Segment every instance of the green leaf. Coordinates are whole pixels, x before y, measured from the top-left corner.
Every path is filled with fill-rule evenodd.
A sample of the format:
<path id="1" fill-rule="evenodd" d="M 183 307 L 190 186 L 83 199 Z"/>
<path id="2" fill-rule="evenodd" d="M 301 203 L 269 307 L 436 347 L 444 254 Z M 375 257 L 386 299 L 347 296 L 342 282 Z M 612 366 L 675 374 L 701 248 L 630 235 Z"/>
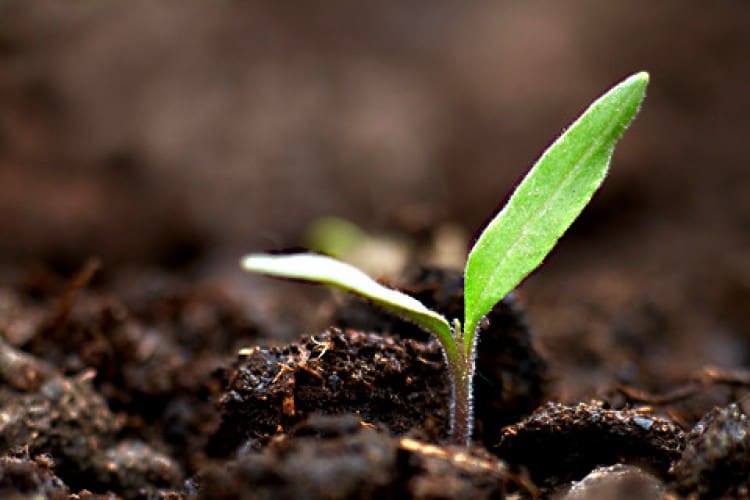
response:
<path id="1" fill-rule="evenodd" d="M 413 323 L 438 337 L 450 356 L 456 354 L 456 348 L 448 321 L 441 315 L 429 309 L 416 299 L 396 290 L 388 288 L 380 284 L 355 267 L 327 256 L 326 255 L 304 254 L 280 255 L 252 254 L 242 258 L 241 265 L 246 271 L 260 273 L 276 277 L 302 280 L 310 282 L 329 285 L 358 295 L 371 301 L 403 319 Z"/>
<path id="2" fill-rule="evenodd" d="M 594 102 L 563 135 L 547 149 L 517 188 L 505 206 L 487 226 L 470 252 L 465 269 L 465 307 L 464 348 L 467 353 L 471 352 L 478 322 L 509 292 L 540 264 L 566 230 L 585 207 L 605 177 L 615 144 L 636 114 L 644 97 L 649 78 L 647 73 L 641 72 L 627 78 Z"/>

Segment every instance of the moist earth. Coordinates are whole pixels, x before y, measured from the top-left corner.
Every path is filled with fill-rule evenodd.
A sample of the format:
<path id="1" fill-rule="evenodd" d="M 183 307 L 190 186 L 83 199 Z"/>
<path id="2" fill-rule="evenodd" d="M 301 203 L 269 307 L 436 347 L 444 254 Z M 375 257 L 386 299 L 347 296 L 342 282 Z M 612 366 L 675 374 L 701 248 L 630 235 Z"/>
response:
<path id="1" fill-rule="evenodd" d="M 411 325 L 392 319 L 360 301 L 345 301 L 330 316 L 331 327 L 286 343 L 273 342 L 271 333 L 222 289 L 153 276 L 140 279 L 141 287 L 123 287 L 120 280 L 96 277 L 98 264 L 92 261 L 70 279 L 35 271 L 0 291 L 4 321 L 0 352 L 0 494 L 9 498 L 448 498 L 558 495 L 568 498 L 592 498 L 634 490 L 651 496 L 742 497 L 748 494 L 750 424 L 740 403 L 750 378 L 745 372 L 706 368 L 658 394 L 625 383 L 614 384 L 597 399 L 564 403 L 555 395 L 550 357 L 533 337 L 523 305 L 511 295 L 491 312 L 479 344 L 475 441 L 468 449 L 448 445 L 449 384 L 439 343 Z M 450 317 L 461 314 L 461 274 L 439 269 L 423 269 L 412 276 L 405 290 Z"/>

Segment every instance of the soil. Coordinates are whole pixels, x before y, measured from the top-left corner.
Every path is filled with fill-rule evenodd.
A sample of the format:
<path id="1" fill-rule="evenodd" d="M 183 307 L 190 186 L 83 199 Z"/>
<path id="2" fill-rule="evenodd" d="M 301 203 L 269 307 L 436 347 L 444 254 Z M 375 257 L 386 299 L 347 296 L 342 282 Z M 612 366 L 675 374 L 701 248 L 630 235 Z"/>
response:
<path id="1" fill-rule="evenodd" d="M 197 498 L 750 498 L 750 176 L 747 131 L 750 2 L 598 2 L 311 2 L 75 2 L 0 0 L 0 498 Z M 542 150 L 598 92 L 625 75 L 643 69 L 653 74 L 645 106 L 618 148 L 605 186 L 538 271 L 492 311 L 478 344 L 474 443 L 465 449 L 447 444 L 449 393 L 442 353 L 429 335 L 364 303 L 310 287 L 247 276 L 236 265 L 243 252 L 303 245 L 308 226 L 319 216 L 344 215 L 371 235 L 403 243 L 410 271 L 390 277 L 392 282 L 451 318 L 462 316 L 461 273 L 420 265 L 448 260 L 459 269 L 474 233 Z"/>
<path id="2" fill-rule="evenodd" d="M 439 343 L 427 335 L 356 300 L 345 301 L 330 315 L 331 328 L 284 343 L 273 343 L 234 298 L 219 289 L 154 278 L 139 280 L 143 288 L 122 288 L 117 279 L 96 279 L 98 264 L 93 260 L 69 280 L 36 270 L 1 291 L 5 338 L 0 345 L 0 429 L 0 486 L 3 497 L 120 498 L 496 498 L 508 495 L 591 498 L 628 491 L 648 492 L 651 497 L 678 495 L 708 497 L 748 495 L 750 421 L 736 402 L 750 382 L 748 373 L 708 369 L 657 395 L 621 382 L 601 393 L 602 399 L 565 404 L 553 393 L 555 377 L 531 332 L 523 306 L 511 295 L 492 311 L 480 342 L 475 392 L 477 425 L 473 444 L 467 449 L 448 445 L 449 386 Z M 461 274 L 453 271 L 425 269 L 412 276 L 408 291 L 449 316 L 461 310 Z M 724 406 L 710 410 L 706 397 Z"/>

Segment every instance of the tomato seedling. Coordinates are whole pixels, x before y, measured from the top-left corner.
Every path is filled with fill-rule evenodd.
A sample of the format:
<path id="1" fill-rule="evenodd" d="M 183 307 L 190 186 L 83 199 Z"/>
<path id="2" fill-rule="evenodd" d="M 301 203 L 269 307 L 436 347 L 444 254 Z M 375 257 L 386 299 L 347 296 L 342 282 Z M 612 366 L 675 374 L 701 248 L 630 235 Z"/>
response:
<path id="1" fill-rule="evenodd" d="M 287 255 L 250 254 L 242 258 L 242 267 L 247 271 L 329 285 L 359 295 L 435 335 L 441 343 L 450 374 L 452 395 L 450 416 L 452 441 L 458 444 L 469 444 L 472 432 L 472 381 L 475 369 L 475 346 L 481 319 L 543 261 L 563 234 L 588 203 L 605 178 L 615 145 L 636 114 L 644 98 L 649 76 L 645 71 L 626 78 L 594 102 L 542 155 L 515 190 L 507 203 L 485 228 L 469 253 L 464 272 L 464 318 L 449 320 L 408 295 L 380 284 L 353 266 L 327 256 L 307 253 Z"/>

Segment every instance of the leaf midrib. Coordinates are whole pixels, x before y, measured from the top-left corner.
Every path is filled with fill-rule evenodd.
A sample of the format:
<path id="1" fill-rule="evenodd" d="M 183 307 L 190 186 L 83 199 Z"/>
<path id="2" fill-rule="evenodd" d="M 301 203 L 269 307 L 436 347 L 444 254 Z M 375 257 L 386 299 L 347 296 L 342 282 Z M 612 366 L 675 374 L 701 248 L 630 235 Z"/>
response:
<path id="1" fill-rule="evenodd" d="M 501 267 L 510 254 L 518 245 L 528 231 L 528 227 L 539 219 L 542 215 L 548 211 L 553 202 L 557 200 L 564 188 L 569 184 L 584 162 L 597 151 L 606 142 L 604 137 L 609 137 L 611 131 L 615 129 L 618 124 L 617 120 L 612 120 L 612 124 L 606 128 L 606 134 L 599 135 L 600 139 L 596 139 L 591 147 L 587 148 L 586 150 L 576 162 L 574 167 L 564 176 L 551 196 L 545 201 L 541 210 L 540 210 L 523 224 L 518 237 L 514 241 L 506 250 L 503 256 L 498 262 L 498 267 Z M 478 297 L 483 296 L 486 290 L 498 280 L 498 273 L 494 273 L 482 286 Z"/>

